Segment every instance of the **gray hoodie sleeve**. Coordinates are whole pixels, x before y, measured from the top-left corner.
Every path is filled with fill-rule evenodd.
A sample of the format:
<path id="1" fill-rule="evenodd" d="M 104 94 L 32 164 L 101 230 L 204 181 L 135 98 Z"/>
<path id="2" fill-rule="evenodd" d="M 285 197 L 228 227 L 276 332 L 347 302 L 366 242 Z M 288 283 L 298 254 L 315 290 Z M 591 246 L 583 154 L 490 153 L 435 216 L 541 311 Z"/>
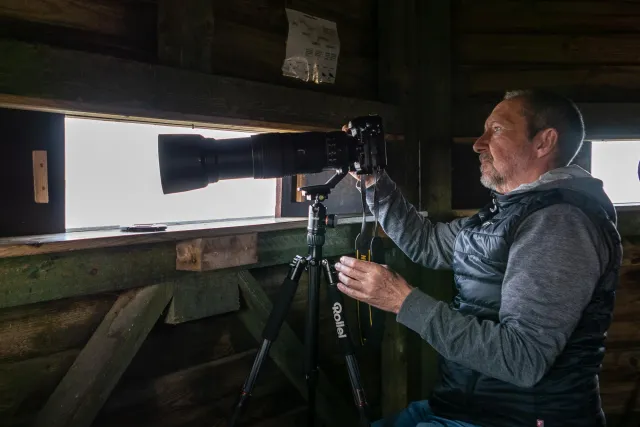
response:
<path id="1" fill-rule="evenodd" d="M 509 259 L 502 289 L 502 299 L 498 322 L 477 319 L 452 310 L 446 303 L 436 300 L 416 289 L 406 298 L 396 320 L 418 333 L 444 357 L 483 374 L 523 387 L 531 387 L 541 379 L 561 352 L 574 329 L 591 297 L 596 284 L 608 261 L 608 252 L 600 234 L 586 215 L 576 207 L 565 205 L 554 205 L 536 212 L 523 221 L 518 230 L 509 254 Z"/>
<path id="2" fill-rule="evenodd" d="M 369 187 L 366 191 L 367 204 L 379 221 L 382 228 L 392 241 L 414 262 L 426 267 L 434 269 L 451 269 L 453 247 L 456 236 L 461 228 L 464 219 L 458 219 L 448 223 L 433 223 L 422 215 L 406 200 L 397 187 L 387 174 L 383 173 L 378 180 L 376 185 Z M 379 201 L 374 205 L 374 196 Z"/>

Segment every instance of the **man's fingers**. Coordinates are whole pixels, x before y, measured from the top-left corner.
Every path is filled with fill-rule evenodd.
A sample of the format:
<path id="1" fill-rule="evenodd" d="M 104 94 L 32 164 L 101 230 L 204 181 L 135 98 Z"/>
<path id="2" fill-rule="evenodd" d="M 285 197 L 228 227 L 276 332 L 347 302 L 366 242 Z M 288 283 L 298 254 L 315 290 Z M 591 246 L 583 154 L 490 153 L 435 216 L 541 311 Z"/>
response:
<path id="1" fill-rule="evenodd" d="M 362 261 L 352 257 L 340 257 L 340 263 L 347 266 L 360 271 L 364 273 L 368 272 L 373 264 L 367 261 Z"/>
<path id="2" fill-rule="evenodd" d="M 368 300 L 368 296 L 360 291 L 349 286 L 347 286 L 343 283 L 338 283 L 338 288 L 341 292 L 350 297 L 359 300 L 363 302 L 367 302 Z"/>
<path id="3" fill-rule="evenodd" d="M 337 271 L 346 275 L 352 278 L 358 279 L 362 279 L 366 277 L 366 273 L 360 270 L 358 270 L 345 264 L 340 263 L 336 263 L 335 267 Z"/>
<path id="4" fill-rule="evenodd" d="M 352 289 L 363 290 L 363 283 L 358 280 L 350 277 L 342 273 L 339 273 L 338 276 L 339 281 L 347 286 Z"/>

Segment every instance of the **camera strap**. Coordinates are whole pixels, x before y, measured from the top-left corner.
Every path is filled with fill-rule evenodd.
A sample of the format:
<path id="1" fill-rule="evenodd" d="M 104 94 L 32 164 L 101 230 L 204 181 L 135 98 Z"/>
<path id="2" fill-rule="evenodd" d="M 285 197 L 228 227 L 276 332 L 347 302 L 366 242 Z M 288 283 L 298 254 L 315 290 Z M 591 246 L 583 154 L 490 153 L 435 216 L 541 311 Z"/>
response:
<path id="1" fill-rule="evenodd" d="M 385 259 L 383 243 L 381 238 L 376 235 L 377 229 L 377 216 L 375 211 L 374 214 L 374 227 L 372 227 L 370 235 L 367 233 L 366 220 L 366 194 L 365 177 L 361 176 L 361 190 L 363 206 L 363 216 L 361 232 L 357 236 L 355 244 L 356 258 L 363 261 L 374 262 L 380 264 L 385 264 Z M 370 345 L 379 346 L 382 342 L 384 327 L 385 312 L 377 308 L 357 300 L 358 323 L 361 345 Z M 374 189 L 374 211 L 376 210 L 377 204 L 375 188 Z"/>

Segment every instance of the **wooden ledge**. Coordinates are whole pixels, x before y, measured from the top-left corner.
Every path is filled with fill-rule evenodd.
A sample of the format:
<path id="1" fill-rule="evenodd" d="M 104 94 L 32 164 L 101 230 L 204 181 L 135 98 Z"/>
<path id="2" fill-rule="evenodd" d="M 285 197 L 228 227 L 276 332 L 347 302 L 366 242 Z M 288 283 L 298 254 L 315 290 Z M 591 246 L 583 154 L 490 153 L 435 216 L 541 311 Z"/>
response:
<path id="1" fill-rule="evenodd" d="M 141 232 L 123 232 L 119 230 L 83 231 L 55 234 L 4 238 L 0 238 L 0 258 L 3 258 L 91 249 L 185 240 L 199 238 L 251 233 L 268 232 L 296 229 L 304 229 L 307 225 L 307 217 L 303 218 L 271 218 L 222 221 L 184 225 L 169 226 L 166 231 L 145 233 Z M 339 217 L 337 226 L 360 223 L 363 216 Z M 372 221 L 373 217 L 369 216 L 367 222 Z"/>

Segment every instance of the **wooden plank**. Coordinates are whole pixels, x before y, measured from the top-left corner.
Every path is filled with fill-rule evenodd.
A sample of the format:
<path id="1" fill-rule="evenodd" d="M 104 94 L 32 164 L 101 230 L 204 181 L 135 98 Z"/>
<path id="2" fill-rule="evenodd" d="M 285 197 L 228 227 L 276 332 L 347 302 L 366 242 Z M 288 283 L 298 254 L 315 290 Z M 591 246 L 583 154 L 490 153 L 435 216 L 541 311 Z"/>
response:
<path id="1" fill-rule="evenodd" d="M 385 334 L 382 348 L 381 377 L 382 387 L 382 412 L 385 417 L 396 413 L 406 408 L 410 402 L 409 391 L 409 378 L 410 372 L 408 354 L 408 330 L 395 321 L 395 315 L 389 314 L 385 323 Z M 403 253 L 397 248 L 391 250 L 387 257 L 387 264 L 390 268 L 409 280 L 407 260 Z"/>
<path id="2" fill-rule="evenodd" d="M 34 199 L 36 203 L 49 203 L 48 178 L 47 155 L 47 150 L 35 150 L 32 153 L 33 171 Z"/>
<path id="3" fill-rule="evenodd" d="M 0 45 L 0 87 L 0 105 L 102 115 L 132 119 L 168 120 L 192 124 L 259 126 L 280 129 L 340 129 L 344 123 L 355 116 L 376 113 L 383 117 L 387 131 L 394 134 L 399 128 L 400 115 L 395 107 L 381 103 L 262 83 L 217 76 L 86 53 L 3 40 Z"/>
<path id="4" fill-rule="evenodd" d="M 124 233 L 119 230 L 108 230 L 88 231 L 27 236 L 0 238 L 0 258 L 32 255 L 124 246 L 141 245 L 153 243 L 172 242 L 191 239 L 214 237 L 257 232 L 271 232 L 306 228 L 307 221 L 297 218 L 279 218 L 271 220 L 267 219 L 259 220 L 239 220 L 169 226 L 165 232 L 150 233 L 140 232 Z"/>
<path id="5" fill-rule="evenodd" d="M 79 349 L 72 349 L 45 356 L 35 357 L 11 363 L 0 363 L 0 417 L 3 421 L 3 425 L 11 420 L 19 420 L 26 416 L 30 421 L 44 403 L 73 363 L 79 353 Z"/>
<path id="6" fill-rule="evenodd" d="M 640 66 L 578 65 L 573 66 L 551 65 L 512 65 L 499 67 L 487 66 L 460 66 L 456 71 L 456 97 L 461 99 L 465 97 L 496 99 L 502 95 L 506 90 L 525 88 L 535 88 L 556 91 L 573 98 L 577 102 L 587 102 L 595 100 L 599 102 L 622 102 L 634 100 L 640 92 Z"/>
<path id="7" fill-rule="evenodd" d="M 640 63 L 640 57 L 637 52 L 640 45 L 640 36 L 636 34 L 567 35 L 550 34 L 512 34 L 508 36 L 500 34 L 464 34 L 457 38 L 455 44 L 455 54 L 457 62 L 463 64 L 575 64 L 633 65 Z"/>
<path id="8" fill-rule="evenodd" d="M 456 32 L 481 33 L 503 33 L 508 34 L 522 32 L 579 33 L 635 32 L 640 31 L 640 3 L 632 1 L 581 1 L 553 0 L 531 1 L 487 0 L 480 2 L 472 0 L 456 0 L 454 4 L 455 16 L 454 23 Z"/>
<path id="9" fill-rule="evenodd" d="M 51 427 L 60 426 L 89 426 L 115 386 L 124 371 L 171 298 L 173 290 L 171 285 L 156 285 L 134 290 L 120 296 L 92 337 L 82 351 L 38 415 L 34 425 Z"/>
<path id="10" fill-rule="evenodd" d="M 276 33 L 266 32 L 239 22 L 217 20 L 214 39 L 212 44 L 214 58 L 213 69 L 214 73 L 287 86 L 367 99 L 376 99 L 376 59 L 372 56 L 362 56 L 355 52 L 344 52 L 341 47 L 338 63 L 335 84 L 319 84 L 297 80 L 282 75 L 282 65 L 286 55 L 286 43 L 289 29 Z"/>
<path id="11" fill-rule="evenodd" d="M 418 21 L 420 48 L 418 70 L 421 77 L 419 88 L 420 98 L 419 102 L 415 107 L 420 113 L 420 160 L 421 210 L 427 210 L 432 221 L 440 221 L 449 218 L 452 212 L 451 132 L 452 100 L 451 3 L 435 0 L 418 2 Z M 452 276 L 450 272 L 440 272 L 424 269 L 420 282 L 422 290 L 438 299 L 450 300 L 453 295 Z M 421 365 L 422 396 L 428 396 L 437 380 L 437 352 L 423 340 L 421 347 Z"/>
<path id="12" fill-rule="evenodd" d="M 135 9 L 131 8 L 129 2 L 116 1 L 96 0 L 89 2 L 74 0 L 31 0 L 27 2 L 20 0 L 4 0 L 0 6 L 0 17 L 54 25 L 86 30 L 93 32 L 115 36 L 124 36 L 129 35 L 136 30 L 127 24 L 135 21 Z"/>
<path id="13" fill-rule="evenodd" d="M 175 67 L 210 73 L 212 69 L 212 43 L 214 35 L 214 3 L 210 0 L 191 0 L 187 2 L 177 2 L 173 0 L 158 0 L 158 57 L 161 63 Z"/>
<path id="14" fill-rule="evenodd" d="M 98 251 L 79 251 L 56 255 L 41 255 L 0 259 L 0 308 L 9 307 L 76 296 L 130 289 L 138 286 L 142 283 L 153 284 L 180 280 L 190 273 L 175 270 L 175 245 L 169 242 L 152 245 L 140 245 L 109 248 Z M 289 263 L 296 255 L 307 253 L 306 230 L 299 229 L 259 234 L 258 249 L 260 262 L 250 267 L 255 268 Z M 323 248 L 327 257 L 352 253 L 354 240 L 359 229 L 358 225 L 348 225 L 328 231 L 326 243 Z M 204 272 L 198 275 L 203 283 L 220 273 L 217 272 Z"/>
<path id="15" fill-rule="evenodd" d="M 303 359 L 304 347 L 288 324 L 284 322 L 277 338 L 270 350 L 269 357 L 274 361 L 303 397 L 306 400 L 308 396 L 304 372 Z M 263 339 L 262 333 L 273 306 L 270 300 L 262 288 L 249 272 L 242 272 L 238 273 L 240 280 L 240 289 L 249 309 L 238 312 L 240 317 L 256 340 L 261 343 Z M 352 426 L 356 424 L 354 411 L 348 409 L 346 402 L 353 402 L 350 398 L 344 396 L 334 388 L 322 369 L 319 368 L 316 400 L 317 414 L 325 422 L 333 426 Z"/>
<path id="16" fill-rule="evenodd" d="M 209 271 L 258 263 L 258 233 L 249 233 L 247 234 L 241 234 L 208 238 L 201 238 L 177 243 L 176 248 L 176 268 L 179 270 L 190 271 Z"/>
<path id="17" fill-rule="evenodd" d="M 115 301 L 118 295 L 102 295 L 96 296 L 62 300 L 48 303 L 17 307 L 0 311 L 0 363 L 15 362 L 81 347 L 87 342 L 93 332 Z"/>
<path id="18" fill-rule="evenodd" d="M 207 317 L 236 311 L 240 309 L 238 279 L 236 274 L 230 273 L 211 278 L 204 285 L 201 280 L 194 278 L 181 280 L 175 287 L 174 294 L 165 318 L 165 323 L 176 324 L 201 319 Z"/>

